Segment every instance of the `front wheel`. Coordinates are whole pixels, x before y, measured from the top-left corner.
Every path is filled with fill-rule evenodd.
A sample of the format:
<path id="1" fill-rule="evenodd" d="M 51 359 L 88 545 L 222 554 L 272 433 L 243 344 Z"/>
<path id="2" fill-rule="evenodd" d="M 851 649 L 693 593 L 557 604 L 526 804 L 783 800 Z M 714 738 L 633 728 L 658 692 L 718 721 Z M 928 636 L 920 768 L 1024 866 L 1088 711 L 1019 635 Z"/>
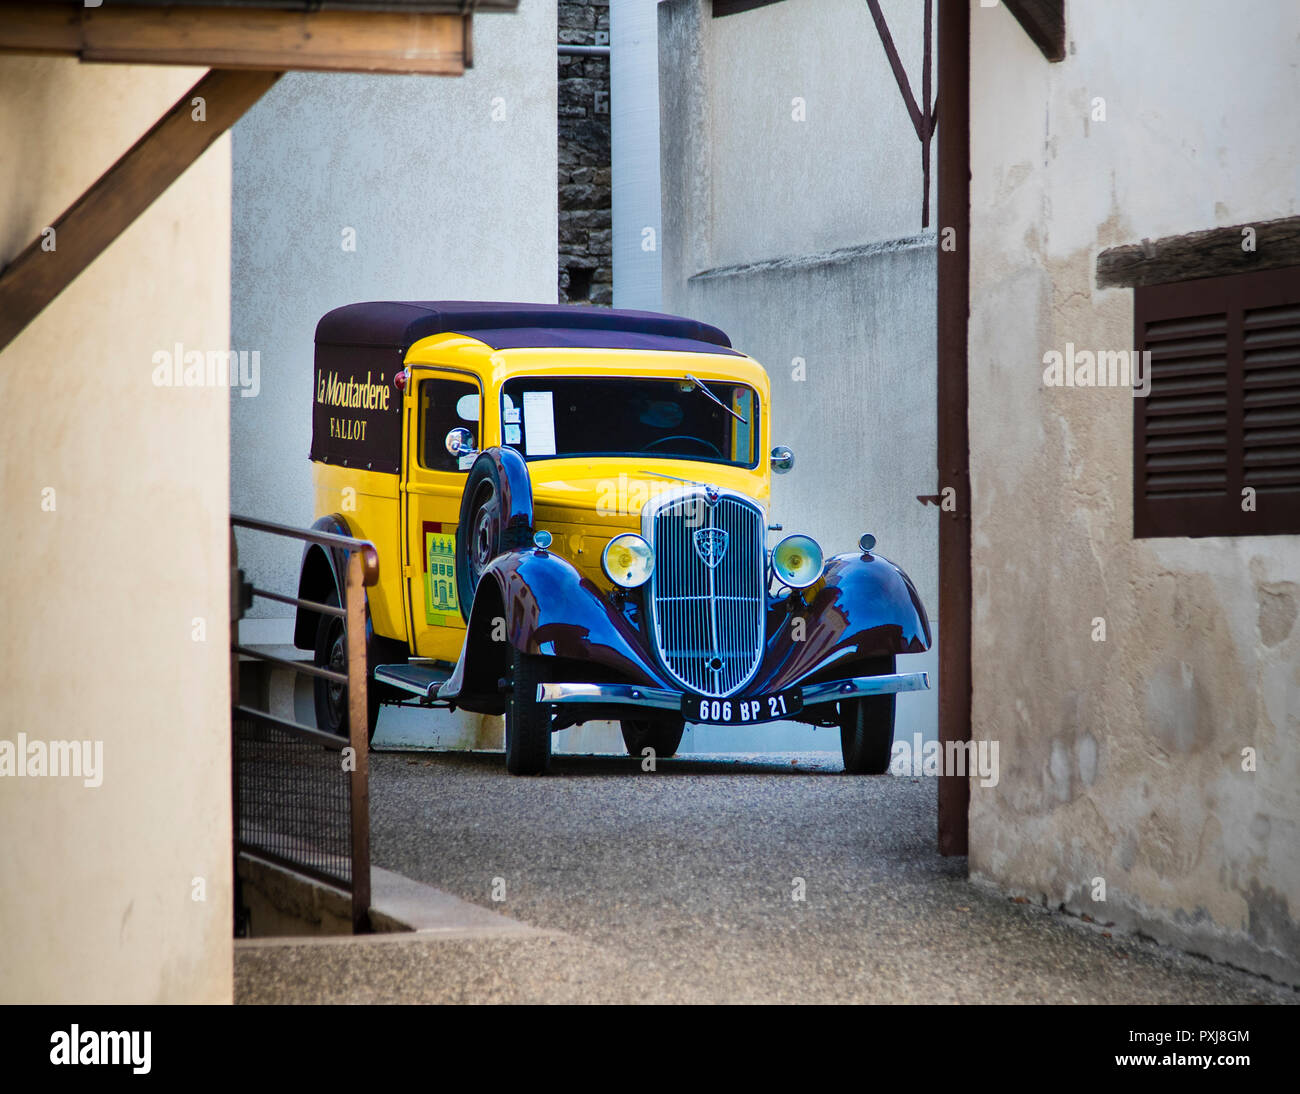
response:
<path id="1" fill-rule="evenodd" d="M 512 775 L 541 775 L 548 770 L 551 752 L 551 713 L 549 705 L 537 701 L 538 685 L 548 682 L 550 665 L 548 658 L 523 653 L 515 648 L 512 652 L 512 688 L 506 702 L 505 721 L 506 769 Z"/>
<path id="2" fill-rule="evenodd" d="M 626 719 L 620 721 L 621 732 L 629 755 L 636 757 L 643 756 L 645 748 L 652 748 L 656 759 L 670 758 L 675 755 L 680 745 L 684 730 L 684 722 L 680 719 L 670 722 L 663 722 Z"/>
<path id="3" fill-rule="evenodd" d="M 851 774 L 880 775 L 888 770 L 891 757 L 894 729 L 896 695 L 892 694 L 869 696 L 839 701 L 842 752 L 845 771 Z M 870 670 L 858 675 L 886 675 L 895 672 L 895 658 L 890 656 L 879 659 L 870 666 Z"/>

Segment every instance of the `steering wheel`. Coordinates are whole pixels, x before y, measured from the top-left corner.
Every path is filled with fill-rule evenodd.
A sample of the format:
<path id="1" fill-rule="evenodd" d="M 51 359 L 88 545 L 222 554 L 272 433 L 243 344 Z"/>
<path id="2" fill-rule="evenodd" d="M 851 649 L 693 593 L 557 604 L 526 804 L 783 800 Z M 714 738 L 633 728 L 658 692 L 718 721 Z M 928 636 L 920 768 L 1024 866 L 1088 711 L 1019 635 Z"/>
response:
<path id="1" fill-rule="evenodd" d="M 647 452 L 659 445 L 672 441 L 689 441 L 711 449 L 719 458 L 724 458 L 722 453 L 716 445 L 705 439 L 690 435 L 673 435 L 657 438 L 643 447 L 642 451 Z"/>

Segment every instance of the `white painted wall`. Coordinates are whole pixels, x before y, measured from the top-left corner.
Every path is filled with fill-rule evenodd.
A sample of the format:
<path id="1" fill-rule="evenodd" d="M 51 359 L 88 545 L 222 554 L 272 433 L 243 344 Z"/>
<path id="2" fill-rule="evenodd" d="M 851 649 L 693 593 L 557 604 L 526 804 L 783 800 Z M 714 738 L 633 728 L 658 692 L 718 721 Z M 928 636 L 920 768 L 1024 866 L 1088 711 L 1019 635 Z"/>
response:
<path id="1" fill-rule="evenodd" d="M 516 14 L 479 16 L 475 21 L 475 66 L 459 78 L 288 73 L 233 129 L 232 340 L 236 347 L 261 351 L 261 392 L 255 399 L 232 395 L 232 503 L 236 511 L 305 527 L 314 517 L 310 484 L 311 373 L 315 324 L 324 313 L 342 304 L 371 299 L 491 299 L 554 302 L 557 258 L 555 0 L 526 0 Z M 250 542 L 240 562 L 273 588 L 297 587 L 297 557 L 287 561 Z M 343 250 L 344 229 L 355 229 L 356 251 Z M 281 608 L 259 602 L 254 615 L 281 614 Z"/>
<path id="2" fill-rule="evenodd" d="M 610 6 L 611 165 L 612 169 L 611 219 L 614 307 L 658 312 L 662 307 L 660 158 L 659 153 L 658 24 L 657 0 L 620 0 Z"/>
<path id="3" fill-rule="evenodd" d="M 727 266 L 914 235 L 921 230 L 922 179 L 921 148 L 865 0 L 785 0 L 762 8 L 722 18 L 703 18 L 709 91 L 710 267 Z M 921 100 L 924 6 L 911 0 L 883 0 L 881 7 L 918 104 Z M 931 214 L 935 181 L 931 179 Z M 795 120 L 801 105 L 804 120 Z"/>
<path id="4" fill-rule="evenodd" d="M 864 530 L 877 534 L 881 551 L 913 576 L 937 634 L 937 518 L 915 498 L 935 493 L 935 267 L 932 180 L 930 231 L 922 231 L 921 148 L 866 4 L 858 0 L 791 0 L 724 18 L 711 18 L 709 0 L 670 0 L 660 6 L 660 75 L 663 177 L 664 309 L 715 323 L 767 368 L 773 384 L 773 439 L 796 451 L 795 471 L 773 479 L 773 519 L 817 538 L 828 554 L 851 550 Z M 699 730 L 687 741 L 694 749 L 762 747 L 838 750 L 838 735 L 789 724 L 774 732 Z M 922 6 L 898 1 L 882 7 L 917 100 L 921 100 Z M 936 736 L 937 692 L 899 697 L 897 733 Z M 935 650 L 899 660 L 901 671 L 936 670 Z"/>
<path id="5" fill-rule="evenodd" d="M 475 65 L 460 78 L 289 74 L 234 128 L 231 326 L 234 347 L 261 351 L 261 391 L 254 399 L 231 395 L 231 495 L 233 511 L 305 527 L 314 519 L 310 469 L 311 381 L 315 324 L 326 311 L 343 304 L 370 299 L 477 299 L 555 302 L 557 239 L 556 0 L 525 0 L 514 15 L 481 14 L 475 18 Z M 260 537 L 241 538 L 240 564 L 260 587 L 296 591 L 300 550 Z M 385 709 L 380 734 L 396 731 L 396 718 L 415 741 L 470 745 L 477 740 L 479 719 Z M 291 642 L 291 619 L 279 605 L 259 600 L 243 633 L 258 643 Z M 355 230 L 355 250 L 343 249 L 345 228 Z"/>
<path id="6" fill-rule="evenodd" d="M 1262 0 L 1226 6 L 1210 0 L 1097 1 L 1067 5 L 1069 52 L 1063 63 L 1049 65 L 1005 9 L 972 5 L 970 422 L 973 511 L 974 734 L 1000 741 L 1001 781 L 995 789 L 972 786 L 970 863 L 973 876 L 1210 955 L 1300 983 L 1300 583 L 1300 536 L 1142 540 L 1132 539 L 1132 397 L 1123 390 L 1042 387 L 1042 355 L 1052 347 L 1129 348 L 1133 338 L 1132 290 L 1095 289 L 1095 257 L 1109 245 L 1300 213 L 1300 131 L 1293 116 L 1300 85 L 1293 49 L 1300 38 L 1300 8 Z M 1241 748 L 1258 750 L 1258 771 L 1242 772 Z M 1107 619 L 1107 641 L 1091 640 L 1095 617 Z M 1095 877 L 1106 881 L 1106 903 L 1092 900 Z M 1096 98 L 1105 99 L 1106 121 L 1092 119 Z"/>

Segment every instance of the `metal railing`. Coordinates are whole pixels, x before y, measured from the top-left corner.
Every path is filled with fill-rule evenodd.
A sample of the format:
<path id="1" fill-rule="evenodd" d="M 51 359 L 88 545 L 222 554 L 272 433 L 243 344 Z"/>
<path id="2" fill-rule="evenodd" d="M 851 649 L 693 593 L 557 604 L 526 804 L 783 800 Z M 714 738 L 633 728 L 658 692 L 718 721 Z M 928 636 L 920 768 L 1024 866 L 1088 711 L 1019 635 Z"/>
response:
<path id="1" fill-rule="evenodd" d="M 232 614 L 232 779 L 235 853 L 245 852 L 350 892 L 354 933 L 369 929 L 370 889 L 365 589 L 378 579 L 378 555 L 371 542 L 231 515 Z M 237 565 L 236 528 L 317 544 L 339 555 L 345 577 L 342 607 L 258 588 L 245 580 Z M 238 643 L 237 621 L 257 597 L 345 620 L 347 673 L 268 654 Z M 336 736 L 240 703 L 239 674 L 240 659 L 258 661 L 340 685 L 347 691 L 349 738 Z"/>

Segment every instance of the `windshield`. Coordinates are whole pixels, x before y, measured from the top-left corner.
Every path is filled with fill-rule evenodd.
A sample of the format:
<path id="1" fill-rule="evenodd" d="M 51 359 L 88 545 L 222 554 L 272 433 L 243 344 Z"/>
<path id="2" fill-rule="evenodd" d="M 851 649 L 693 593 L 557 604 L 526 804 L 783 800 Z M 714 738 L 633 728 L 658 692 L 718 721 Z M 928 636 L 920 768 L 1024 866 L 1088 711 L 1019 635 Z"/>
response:
<path id="1" fill-rule="evenodd" d="M 636 377 L 538 377 L 519 377 L 506 382 L 502 389 L 503 441 L 529 459 L 545 457 L 642 455 L 707 461 L 749 468 L 757 465 L 757 396 L 749 386 L 725 381 L 702 381 L 717 403 L 689 379 L 651 379 Z"/>

